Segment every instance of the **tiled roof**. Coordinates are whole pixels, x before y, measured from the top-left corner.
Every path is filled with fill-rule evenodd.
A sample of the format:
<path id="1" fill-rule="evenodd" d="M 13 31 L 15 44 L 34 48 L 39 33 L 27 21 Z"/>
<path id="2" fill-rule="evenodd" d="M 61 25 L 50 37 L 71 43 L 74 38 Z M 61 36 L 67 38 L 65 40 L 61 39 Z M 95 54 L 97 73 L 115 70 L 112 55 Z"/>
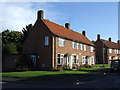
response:
<path id="1" fill-rule="evenodd" d="M 115 49 L 120 49 L 120 44 L 113 42 L 107 41 L 109 40 L 100 39 L 107 47 Z"/>
<path id="2" fill-rule="evenodd" d="M 94 46 L 94 45 L 88 38 L 81 34 L 72 30 L 68 29 L 65 27 L 50 21 L 45 19 L 42 19 L 42 20 L 50 30 L 51 32 L 57 35 L 70 39 L 80 42 Z"/>

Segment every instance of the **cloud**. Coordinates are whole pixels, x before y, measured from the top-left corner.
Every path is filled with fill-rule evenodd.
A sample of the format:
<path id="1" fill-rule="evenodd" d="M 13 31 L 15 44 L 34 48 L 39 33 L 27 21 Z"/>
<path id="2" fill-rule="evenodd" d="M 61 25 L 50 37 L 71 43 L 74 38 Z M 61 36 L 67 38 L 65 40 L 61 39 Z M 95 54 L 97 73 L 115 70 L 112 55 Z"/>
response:
<path id="1" fill-rule="evenodd" d="M 53 5 L 43 2 L 45 3 L 40 3 L 24 2 L 11 2 L 3 3 L 2 1 L 1 13 L 3 14 L 0 14 L 2 18 L 0 18 L 0 23 L 2 23 L 2 28 L 0 28 L 0 31 L 2 31 L 6 29 L 13 30 L 21 31 L 22 27 L 26 27 L 25 26 L 32 23 L 33 25 L 37 18 L 37 11 L 41 9 L 45 11 L 46 12 L 45 17 L 47 18 L 54 17 L 50 19 L 54 21 L 58 18 L 55 18 L 56 15 L 58 15 L 58 12 L 52 10 L 48 10 L 53 7 Z"/>

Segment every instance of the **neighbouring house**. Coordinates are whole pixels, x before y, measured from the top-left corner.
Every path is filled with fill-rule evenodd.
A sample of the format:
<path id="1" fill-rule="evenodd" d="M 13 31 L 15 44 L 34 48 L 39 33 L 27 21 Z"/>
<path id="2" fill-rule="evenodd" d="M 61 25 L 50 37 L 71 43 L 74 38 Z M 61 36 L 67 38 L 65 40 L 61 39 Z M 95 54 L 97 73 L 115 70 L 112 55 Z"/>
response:
<path id="1" fill-rule="evenodd" d="M 65 27 L 45 19 L 44 18 L 44 11 L 40 10 L 37 14 L 37 19 L 31 31 L 23 45 L 23 49 L 22 54 L 25 55 L 26 55 L 32 59 L 34 66 L 35 69 L 42 70 L 50 70 L 53 68 L 58 67 L 62 65 L 66 65 L 70 67 L 71 70 L 73 67 L 73 65 L 77 65 L 79 66 L 86 63 L 91 64 L 89 65 L 95 64 L 95 53 L 94 51 L 95 47 L 93 43 L 86 37 L 86 33 L 84 30 L 81 34 L 70 29 L 70 24 L 66 22 Z"/>
<path id="2" fill-rule="evenodd" d="M 95 42 L 96 50 L 96 63 L 100 64 L 104 64 L 102 63 L 106 64 L 110 64 L 110 60 L 120 59 L 120 44 L 119 39 L 117 43 L 111 41 L 111 38 L 110 38 L 107 40 L 101 39 L 100 34 L 98 34 L 97 37 L 97 41 Z"/>

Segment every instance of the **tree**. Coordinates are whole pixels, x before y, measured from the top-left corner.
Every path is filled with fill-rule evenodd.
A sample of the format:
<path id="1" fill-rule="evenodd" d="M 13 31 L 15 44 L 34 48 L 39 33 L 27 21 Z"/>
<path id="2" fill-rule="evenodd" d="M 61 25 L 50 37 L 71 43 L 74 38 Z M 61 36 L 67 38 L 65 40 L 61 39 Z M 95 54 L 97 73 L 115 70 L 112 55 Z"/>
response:
<path id="1" fill-rule="evenodd" d="M 10 43 L 6 44 L 3 48 L 3 52 L 2 50 L 3 54 L 7 55 L 5 54 L 14 54 L 18 53 L 17 48 L 15 44 L 16 43 Z"/>
<path id="2" fill-rule="evenodd" d="M 93 45 L 95 42 L 93 39 L 92 41 Z"/>
<path id="3" fill-rule="evenodd" d="M 30 24 L 25 27 L 27 28 L 23 28 L 22 31 L 23 35 L 22 33 L 22 43 L 24 43 L 24 42 L 31 31 L 33 27 L 33 26 L 34 25 Z"/>
<path id="4" fill-rule="evenodd" d="M 31 30 L 33 26 L 34 25 L 30 24 L 25 27 L 27 28 L 23 28 L 22 31 L 23 32 L 16 31 L 12 31 L 8 30 L 8 29 L 3 31 L 2 34 L 2 48 L 3 46 L 2 50 L 3 54 L 10 54 L 21 53 L 22 49 L 22 45 L 31 31 Z"/>
<path id="5" fill-rule="evenodd" d="M 22 33 L 17 31 L 11 31 L 7 29 L 8 30 L 4 30 L 2 33 L 2 48 L 3 46 L 2 50 L 3 54 L 11 54 L 20 53 L 22 51 L 21 48 L 21 37 Z"/>

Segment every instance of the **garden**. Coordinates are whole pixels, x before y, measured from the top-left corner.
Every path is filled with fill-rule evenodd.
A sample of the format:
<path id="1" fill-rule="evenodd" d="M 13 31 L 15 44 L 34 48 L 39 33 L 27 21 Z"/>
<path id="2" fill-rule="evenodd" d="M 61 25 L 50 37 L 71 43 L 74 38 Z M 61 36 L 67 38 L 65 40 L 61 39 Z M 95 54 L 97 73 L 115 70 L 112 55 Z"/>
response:
<path id="1" fill-rule="evenodd" d="M 94 72 L 103 70 L 110 67 L 110 65 L 108 64 L 103 64 L 105 65 L 101 64 L 97 64 L 92 66 L 88 65 L 84 65 L 79 67 L 77 66 L 73 66 L 74 68 L 75 69 L 71 70 L 68 68 L 70 67 L 64 66 L 57 68 L 55 68 L 51 71 L 23 71 L 19 72 L 21 71 L 17 72 L 4 72 L 0 73 L 1 76 L 4 77 L 10 77 L 25 78 L 35 78 L 42 77 L 46 77 L 55 76 L 53 77 L 58 76 L 64 76 L 73 75 L 77 74 L 75 75 L 82 74 L 90 74 Z"/>

